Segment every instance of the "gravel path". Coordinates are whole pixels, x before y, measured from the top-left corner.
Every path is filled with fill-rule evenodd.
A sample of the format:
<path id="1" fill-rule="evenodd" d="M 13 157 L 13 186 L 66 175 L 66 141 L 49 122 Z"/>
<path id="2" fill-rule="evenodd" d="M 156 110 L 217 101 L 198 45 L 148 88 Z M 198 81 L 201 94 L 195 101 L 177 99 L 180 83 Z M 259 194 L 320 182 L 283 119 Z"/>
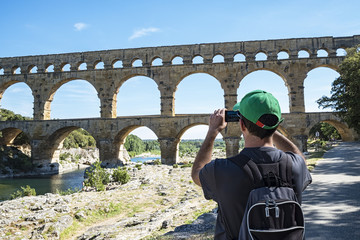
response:
<path id="1" fill-rule="evenodd" d="M 306 239 L 318 240 L 327 239 L 325 240 L 338 239 L 360 239 L 360 146 L 360 142 L 344 142 L 324 154 L 324 159 L 318 162 L 312 174 L 313 182 L 306 190 L 303 197 L 303 205 L 306 221 Z"/>

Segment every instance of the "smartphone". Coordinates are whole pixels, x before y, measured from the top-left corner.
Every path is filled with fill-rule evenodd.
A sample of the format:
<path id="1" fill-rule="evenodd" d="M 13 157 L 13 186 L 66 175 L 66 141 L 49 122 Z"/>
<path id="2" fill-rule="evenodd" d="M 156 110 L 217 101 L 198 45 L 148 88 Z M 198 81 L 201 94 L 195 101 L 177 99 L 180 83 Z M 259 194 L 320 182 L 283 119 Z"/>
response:
<path id="1" fill-rule="evenodd" d="M 225 111 L 225 121 L 228 122 L 238 122 L 240 119 L 240 115 L 239 111 Z"/>

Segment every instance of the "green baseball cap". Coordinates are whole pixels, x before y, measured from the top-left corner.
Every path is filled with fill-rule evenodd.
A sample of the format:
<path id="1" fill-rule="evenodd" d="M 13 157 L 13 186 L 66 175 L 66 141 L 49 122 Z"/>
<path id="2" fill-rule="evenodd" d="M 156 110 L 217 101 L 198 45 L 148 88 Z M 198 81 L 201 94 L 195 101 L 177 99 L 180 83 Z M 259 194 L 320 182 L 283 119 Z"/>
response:
<path id="1" fill-rule="evenodd" d="M 258 126 L 265 129 L 273 129 L 277 127 L 283 120 L 281 117 L 281 111 L 280 106 L 278 101 L 272 94 L 262 90 L 255 90 L 250 92 L 243 97 L 241 101 L 234 105 L 233 110 L 235 111 L 239 111 L 241 115 Z M 259 121 L 259 118 L 265 114 L 270 114 L 274 115 L 279 119 L 275 125 L 269 126 Z"/>

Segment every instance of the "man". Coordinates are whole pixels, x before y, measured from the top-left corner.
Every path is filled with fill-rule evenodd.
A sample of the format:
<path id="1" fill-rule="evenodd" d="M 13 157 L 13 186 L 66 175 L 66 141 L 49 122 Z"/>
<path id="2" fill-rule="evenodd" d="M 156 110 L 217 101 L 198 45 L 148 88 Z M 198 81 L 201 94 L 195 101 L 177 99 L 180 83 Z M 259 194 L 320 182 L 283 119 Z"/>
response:
<path id="1" fill-rule="evenodd" d="M 225 109 L 218 109 L 210 116 L 209 127 L 206 137 L 195 159 L 192 170 L 192 177 L 195 183 L 203 188 L 204 194 L 206 199 L 212 199 L 218 203 L 218 214 L 215 232 L 215 239 L 237 239 L 239 234 L 240 227 L 243 217 L 249 193 L 252 189 L 252 184 L 249 177 L 244 170 L 228 159 L 218 159 L 211 161 L 212 156 L 213 144 L 216 137 L 227 125 L 225 121 Z M 299 202 L 301 203 L 302 196 L 302 192 L 311 181 L 311 177 L 306 165 L 305 158 L 300 150 L 288 139 L 275 130 L 281 122 L 281 111 L 278 101 L 270 93 L 260 90 L 256 90 L 249 93 L 238 103 L 233 108 L 234 111 L 239 111 L 239 123 L 245 142 L 245 146 L 236 160 L 241 160 L 241 155 L 245 155 L 250 158 L 256 163 L 266 163 L 277 162 L 283 154 L 287 154 L 292 163 L 293 183 L 293 187 Z"/>

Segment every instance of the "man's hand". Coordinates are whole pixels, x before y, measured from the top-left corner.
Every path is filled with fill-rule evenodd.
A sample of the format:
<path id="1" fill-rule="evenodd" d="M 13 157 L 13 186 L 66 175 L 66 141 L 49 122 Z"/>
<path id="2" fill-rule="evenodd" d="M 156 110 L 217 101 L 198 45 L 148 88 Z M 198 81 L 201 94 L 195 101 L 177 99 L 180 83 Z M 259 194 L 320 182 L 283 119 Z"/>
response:
<path id="1" fill-rule="evenodd" d="M 195 183 L 201 187 L 201 183 L 199 177 L 200 170 L 208 163 L 211 161 L 213 146 L 216 136 L 228 125 L 225 121 L 225 109 L 219 109 L 214 111 L 214 112 L 210 117 L 209 124 L 209 128 L 205 139 L 195 159 L 192 169 L 192 178 L 194 182 Z"/>
<path id="2" fill-rule="evenodd" d="M 219 109 L 214 111 L 214 112 L 210 117 L 209 124 L 209 128 L 208 132 L 216 134 L 216 135 L 222 131 L 227 125 L 227 124 L 225 121 L 225 108 L 221 109 Z"/>

